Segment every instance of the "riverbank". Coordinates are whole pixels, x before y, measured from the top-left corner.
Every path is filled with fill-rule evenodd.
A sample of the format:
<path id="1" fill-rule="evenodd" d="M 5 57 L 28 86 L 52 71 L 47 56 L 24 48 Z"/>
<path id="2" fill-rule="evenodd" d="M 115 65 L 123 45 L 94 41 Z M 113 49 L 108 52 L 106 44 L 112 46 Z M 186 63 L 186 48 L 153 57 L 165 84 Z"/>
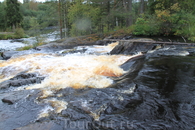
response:
<path id="1" fill-rule="evenodd" d="M 27 35 L 25 35 L 24 30 L 22 28 L 18 28 L 14 31 L 16 32 L 0 32 L 0 40 L 16 39 L 27 38 Z"/>

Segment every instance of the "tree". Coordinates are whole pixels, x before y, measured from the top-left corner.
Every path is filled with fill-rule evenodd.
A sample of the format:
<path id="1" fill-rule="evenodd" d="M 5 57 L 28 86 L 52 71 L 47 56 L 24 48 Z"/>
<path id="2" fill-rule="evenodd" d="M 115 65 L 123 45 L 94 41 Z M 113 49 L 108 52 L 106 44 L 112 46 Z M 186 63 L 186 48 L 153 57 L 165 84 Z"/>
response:
<path id="1" fill-rule="evenodd" d="M 127 10 L 129 13 L 128 17 L 127 18 L 127 26 L 131 26 L 133 23 L 132 9 L 132 0 L 128 0 L 126 3 L 128 4 L 127 9 Z"/>
<path id="2" fill-rule="evenodd" d="M 93 28 L 95 28 L 95 23 L 96 23 L 99 16 L 100 16 L 99 13 L 100 11 L 98 7 L 93 7 L 92 5 L 88 4 L 84 4 L 81 2 L 77 1 L 70 7 L 68 11 L 69 11 L 68 15 L 69 23 L 71 24 L 71 28 L 70 32 L 72 36 L 75 36 L 91 34 Z"/>
<path id="3" fill-rule="evenodd" d="M 10 27 L 14 29 L 17 27 L 19 27 L 21 22 L 22 22 L 23 18 L 20 12 L 20 5 L 17 0 L 7 0 L 6 3 L 6 7 L 5 11 L 6 9 L 6 14 L 7 18 L 6 19 L 7 23 L 7 27 Z"/>
<path id="4" fill-rule="evenodd" d="M 140 0 L 140 14 L 143 14 L 144 12 L 144 0 Z"/>
<path id="5" fill-rule="evenodd" d="M 5 15 L 6 17 L 5 12 L 5 4 L 4 3 L 0 3 L 0 11 L 1 9 L 0 14 L 0 28 L 1 30 L 5 30 L 6 28 L 6 24 Z"/>

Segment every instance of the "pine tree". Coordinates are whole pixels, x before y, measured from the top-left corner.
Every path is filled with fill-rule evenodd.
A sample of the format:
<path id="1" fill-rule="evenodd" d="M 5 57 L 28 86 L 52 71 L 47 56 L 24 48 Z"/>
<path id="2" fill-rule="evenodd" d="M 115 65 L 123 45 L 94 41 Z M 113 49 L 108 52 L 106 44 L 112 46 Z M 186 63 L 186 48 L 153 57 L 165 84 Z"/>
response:
<path id="1" fill-rule="evenodd" d="M 6 3 L 7 6 L 5 10 L 6 10 L 6 14 L 7 18 L 6 21 L 7 19 L 7 27 L 10 27 L 14 29 L 19 26 L 23 19 L 23 18 L 20 12 L 20 5 L 17 0 L 7 0 Z"/>

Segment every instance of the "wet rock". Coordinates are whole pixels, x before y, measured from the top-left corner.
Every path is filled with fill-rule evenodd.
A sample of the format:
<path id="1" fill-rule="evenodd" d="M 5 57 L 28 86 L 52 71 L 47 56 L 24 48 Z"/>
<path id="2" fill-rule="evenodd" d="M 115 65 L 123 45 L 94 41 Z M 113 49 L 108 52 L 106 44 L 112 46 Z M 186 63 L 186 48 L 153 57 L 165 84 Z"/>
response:
<path id="1" fill-rule="evenodd" d="M 22 73 L 18 74 L 14 77 L 9 80 L 25 79 L 26 79 L 38 76 L 38 74 L 36 73 Z"/>
<path id="2" fill-rule="evenodd" d="M 23 99 L 24 101 L 30 94 L 31 93 L 33 92 L 26 90 L 25 91 L 21 91 L 11 92 L 8 94 L 7 93 L 7 97 L 6 95 L 2 100 L 2 102 L 7 103 L 10 105 L 14 104 L 14 103 L 18 102 L 18 101 Z"/>
<path id="3" fill-rule="evenodd" d="M 129 36 L 124 36 L 123 39 L 126 40 L 132 39 L 134 37 L 131 35 Z"/>
<path id="4" fill-rule="evenodd" d="M 69 108 L 67 109 L 62 111 L 61 114 L 62 116 L 71 120 L 77 121 L 82 120 L 84 120 L 92 122 L 93 120 L 93 118 L 87 113 L 83 113 L 82 111 L 78 111 L 73 108 L 74 109 Z"/>
<path id="5" fill-rule="evenodd" d="M 44 77 L 32 77 L 34 78 L 22 79 L 14 80 L 10 80 L 10 86 L 16 87 L 26 85 L 37 83 L 41 83 L 42 80 L 44 80 Z"/>
<path id="6" fill-rule="evenodd" d="M 42 79 L 43 81 L 45 77 L 38 76 L 38 74 L 34 73 L 21 73 L 17 75 L 9 80 L 7 80 L 3 82 L 0 83 L 0 89 L 6 89 L 12 86 L 13 87 L 17 87 L 21 86 L 26 85 L 37 83 L 41 83 Z"/>
<path id="7" fill-rule="evenodd" d="M 11 57 L 20 52 L 16 51 L 5 51 L 7 52 L 3 52 L 2 55 L 3 59 L 6 60 L 10 59 Z"/>
<path id="8" fill-rule="evenodd" d="M 0 104 L 0 125 L 0 129 L 3 130 L 13 130 L 13 129 L 22 127 L 27 125 L 30 123 L 34 122 L 38 117 L 40 112 L 44 107 L 43 105 L 40 105 L 35 102 L 35 100 L 39 95 L 40 91 L 38 90 L 24 90 L 20 91 L 10 92 L 4 93 L 0 93 L 0 99 L 1 97 Z M 6 103 L 2 102 L 2 99 L 6 99 L 9 100 L 14 103 L 13 105 L 9 105 Z"/>
<path id="9" fill-rule="evenodd" d="M 131 55 L 135 54 L 139 52 L 148 52 L 148 51 L 153 49 L 155 46 L 154 44 L 146 43 L 141 43 L 141 41 L 139 42 L 133 43 L 135 42 L 127 41 L 120 41 L 118 45 L 109 53 L 112 54 L 120 54 Z"/>
<path id="10" fill-rule="evenodd" d="M 47 44 L 39 46 L 33 49 L 40 51 L 42 51 L 53 52 L 58 51 L 66 49 L 74 49 L 74 47 L 83 46 L 88 45 L 86 46 L 95 45 L 105 45 L 111 42 L 108 41 L 100 40 L 93 42 L 95 41 L 89 41 L 85 40 L 85 37 L 81 38 L 83 37 L 78 37 L 76 38 L 68 38 L 63 40 L 59 40 L 54 42 L 51 42 Z"/>
<path id="11" fill-rule="evenodd" d="M 6 89 L 10 87 L 10 83 L 8 79 L 7 81 L 1 82 L 0 85 L 0 91 L 2 89 Z"/>
<path id="12" fill-rule="evenodd" d="M 10 41 L 11 43 L 16 42 L 24 42 L 24 39 L 14 39 Z"/>
<path id="13" fill-rule="evenodd" d="M 95 42 L 94 45 L 105 45 L 109 42 L 103 40 L 99 40 Z"/>
<path id="14" fill-rule="evenodd" d="M 56 121 L 50 121 L 46 122 L 40 122 L 42 123 L 37 122 L 32 124 L 30 124 L 26 126 L 14 129 L 15 130 L 64 130 L 63 124 Z"/>

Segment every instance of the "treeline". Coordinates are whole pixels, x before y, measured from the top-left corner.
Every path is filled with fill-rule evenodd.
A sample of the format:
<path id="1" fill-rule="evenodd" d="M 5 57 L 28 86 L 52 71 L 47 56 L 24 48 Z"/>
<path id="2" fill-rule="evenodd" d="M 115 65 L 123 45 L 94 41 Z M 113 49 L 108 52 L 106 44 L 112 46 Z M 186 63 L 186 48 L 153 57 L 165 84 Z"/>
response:
<path id="1" fill-rule="evenodd" d="M 136 35 L 176 35 L 188 38 L 190 40 L 195 41 L 195 0 L 62 0 L 39 3 L 33 0 L 27 0 L 20 4 L 20 11 L 23 17 L 19 25 L 25 30 L 37 30 L 55 27 L 59 27 L 61 33 L 61 37 L 86 35 L 90 34 L 99 33 L 104 33 L 112 31 L 121 30 L 121 32 L 130 32 Z M 0 18 L 0 29 L 5 30 L 9 28 L 6 19 L 6 10 L 3 9 L 7 6 L 5 2 L 0 4 Z"/>
<path id="2" fill-rule="evenodd" d="M 3 32 L 11 32 L 21 30 L 21 28 L 27 32 L 28 32 L 28 35 L 34 35 L 40 32 L 41 30 L 51 28 L 56 28 L 58 25 L 59 18 L 58 11 L 58 3 L 57 1 L 51 2 L 45 2 L 43 3 L 37 2 L 34 0 L 28 1 L 30 0 L 26 0 L 22 3 L 21 3 L 16 0 L 7 0 L 1 3 L 0 4 L 0 31 Z M 17 8 L 18 10 L 14 9 Z"/>

